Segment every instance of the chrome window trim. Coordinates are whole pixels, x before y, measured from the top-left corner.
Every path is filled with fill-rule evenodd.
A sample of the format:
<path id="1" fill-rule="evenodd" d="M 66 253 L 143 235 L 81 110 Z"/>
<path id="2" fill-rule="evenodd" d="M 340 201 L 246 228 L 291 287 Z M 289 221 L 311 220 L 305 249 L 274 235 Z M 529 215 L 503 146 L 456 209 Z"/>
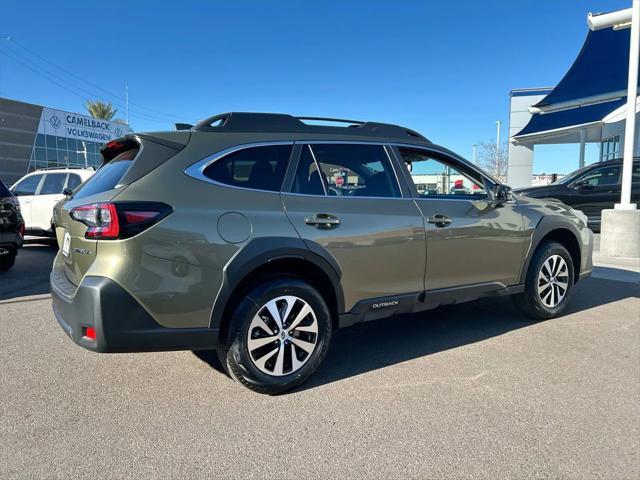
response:
<path id="1" fill-rule="evenodd" d="M 274 141 L 272 142 L 260 142 L 236 145 L 219 151 L 208 156 L 196 162 L 185 169 L 183 173 L 193 178 L 222 187 L 231 188 L 241 190 L 253 191 L 276 194 L 280 194 L 282 187 L 276 191 L 245 187 L 219 182 L 208 177 L 203 172 L 207 167 L 216 161 L 231 154 L 245 149 L 261 147 L 284 145 L 294 146 L 295 141 Z"/>

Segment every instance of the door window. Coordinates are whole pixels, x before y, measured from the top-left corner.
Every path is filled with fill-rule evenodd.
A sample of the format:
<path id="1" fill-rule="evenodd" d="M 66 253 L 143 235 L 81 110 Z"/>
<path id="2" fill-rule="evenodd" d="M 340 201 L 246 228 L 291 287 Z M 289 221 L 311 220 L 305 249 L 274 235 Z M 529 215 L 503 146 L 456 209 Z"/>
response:
<path id="1" fill-rule="evenodd" d="M 452 162 L 447 162 L 443 159 L 437 158 L 425 152 L 400 148 L 400 154 L 409 172 L 420 197 L 425 198 L 464 198 L 477 199 L 486 197 L 486 192 L 480 178 L 476 179 L 464 172 Z"/>
<path id="2" fill-rule="evenodd" d="M 292 192 L 310 195 L 324 195 L 344 197 L 365 197 L 396 198 L 401 196 L 398 184 L 388 156 L 382 145 L 349 144 L 310 144 L 303 147 L 293 184 Z"/>
<path id="3" fill-rule="evenodd" d="M 613 166 L 609 167 L 605 167 L 588 173 L 576 181 L 578 186 L 585 186 L 587 185 L 595 187 L 600 186 L 616 185 L 620 183 L 620 166 Z"/>
<path id="4" fill-rule="evenodd" d="M 79 175 L 75 174 L 69 174 L 69 176 L 67 182 L 67 186 L 66 188 L 73 190 L 79 186 L 82 181 Z"/>
<path id="5" fill-rule="evenodd" d="M 281 188 L 290 157 L 292 145 L 273 145 L 271 146 L 251 147 L 234 152 L 215 161 L 204 169 L 203 174 L 207 177 L 217 182 L 238 187 L 278 192 Z"/>
<path id="6" fill-rule="evenodd" d="M 39 195 L 57 194 L 61 194 L 64 188 L 65 183 L 67 175 L 66 173 L 47 173 L 45 177 L 42 187 L 40 189 Z"/>
<path id="7" fill-rule="evenodd" d="M 21 196 L 34 195 L 40 181 L 43 175 L 32 175 L 25 178 L 18 183 L 13 189 L 13 193 L 17 196 Z"/>

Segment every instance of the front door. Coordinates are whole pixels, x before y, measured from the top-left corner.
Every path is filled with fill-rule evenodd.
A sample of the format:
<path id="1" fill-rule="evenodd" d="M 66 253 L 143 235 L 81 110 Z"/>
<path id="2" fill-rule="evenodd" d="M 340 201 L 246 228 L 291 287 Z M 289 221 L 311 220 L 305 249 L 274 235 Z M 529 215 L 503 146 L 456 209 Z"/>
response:
<path id="1" fill-rule="evenodd" d="M 303 240 L 316 243 L 331 253 L 341 268 L 346 311 L 362 300 L 424 291 L 425 244 L 423 219 L 413 200 L 403 194 L 386 148 L 382 145 L 360 144 L 334 144 L 318 143 L 301 145 L 299 159 L 288 193 L 282 193 L 284 208 L 292 223 Z"/>
<path id="2" fill-rule="evenodd" d="M 399 148 L 398 153 L 406 165 L 416 189 L 416 201 L 423 215 L 426 227 L 427 259 L 425 284 L 427 291 L 458 287 L 482 287 L 485 283 L 489 287 L 511 286 L 518 283 L 524 252 L 525 239 L 523 218 L 512 202 L 496 207 L 489 203 L 482 175 L 459 160 L 442 152 Z"/>
<path id="3" fill-rule="evenodd" d="M 568 187 L 572 193 L 568 203 L 574 208 L 578 209 L 587 215 L 590 227 L 594 227 L 599 225 L 601 220 L 601 210 L 606 209 L 613 208 L 615 203 L 619 202 L 621 190 L 621 165 L 612 165 L 596 169 L 588 173 L 577 179 Z"/>

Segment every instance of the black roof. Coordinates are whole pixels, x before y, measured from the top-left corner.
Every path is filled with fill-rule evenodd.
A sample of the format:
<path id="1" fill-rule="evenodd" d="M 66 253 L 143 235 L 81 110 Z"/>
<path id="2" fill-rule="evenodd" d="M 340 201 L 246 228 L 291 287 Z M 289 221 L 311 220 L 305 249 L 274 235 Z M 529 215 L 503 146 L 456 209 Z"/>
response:
<path id="1" fill-rule="evenodd" d="M 199 122 L 194 126 L 186 124 L 176 124 L 176 128 L 180 130 L 190 129 L 194 131 L 239 132 L 255 131 L 268 132 L 317 133 L 370 136 L 391 138 L 428 140 L 416 131 L 397 125 L 373 122 L 320 117 L 297 117 L 286 114 L 238 112 L 230 112 L 213 116 Z M 306 123 L 303 120 L 338 123 L 342 123 L 346 126 L 337 126 L 317 125 Z"/>

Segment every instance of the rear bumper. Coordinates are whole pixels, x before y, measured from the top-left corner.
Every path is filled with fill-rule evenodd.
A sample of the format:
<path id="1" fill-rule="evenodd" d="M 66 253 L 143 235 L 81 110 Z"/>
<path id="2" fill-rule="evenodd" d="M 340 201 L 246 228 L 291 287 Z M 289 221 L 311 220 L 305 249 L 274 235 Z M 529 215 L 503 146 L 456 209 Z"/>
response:
<path id="1" fill-rule="evenodd" d="M 65 280 L 60 277 L 61 273 L 53 271 L 50 278 L 53 310 L 58 322 L 67 335 L 77 344 L 92 351 L 106 353 L 211 349 L 215 348 L 218 337 L 218 330 L 209 328 L 167 328 L 158 324 L 132 296 L 116 283 L 105 277 L 86 277 L 72 296 Z M 84 336 L 88 327 L 95 329 L 96 341 L 92 340 Z"/>

